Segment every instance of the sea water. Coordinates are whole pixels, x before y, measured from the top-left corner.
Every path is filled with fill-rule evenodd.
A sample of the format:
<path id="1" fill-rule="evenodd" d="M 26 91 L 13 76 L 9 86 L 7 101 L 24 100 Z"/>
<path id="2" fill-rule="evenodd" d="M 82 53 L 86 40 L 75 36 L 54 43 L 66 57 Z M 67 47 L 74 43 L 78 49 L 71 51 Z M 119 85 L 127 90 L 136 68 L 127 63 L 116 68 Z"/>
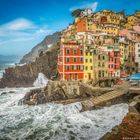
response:
<path id="1" fill-rule="evenodd" d="M 24 94 L 37 87 L 33 87 L 29 88 L 8 88 L 0 89 L 0 140 L 97 140 L 112 129 L 115 126 L 121 123 L 122 120 L 128 111 L 128 104 L 120 104 L 114 105 L 110 107 L 104 107 L 103 109 L 81 112 L 80 111 L 82 107 L 79 102 L 67 105 L 57 104 L 45 104 L 33 106 L 23 105 L 18 104 L 21 99 L 26 95 Z M 35 81 L 33 85 L 39 87 L 47 85 L 48 80 L 43 74 L 39 73 L 38 77 Z"/>
<path id="2" fill-rule="evenodd" d="M 16 64 L 19 60 L 19 57 L 18 56 L 6 55 L 8 56 L 0 55 L 0 78 L 2 78 L 3 74 L 4 73 L 6 68 L 10 67 L 14 67 L 15 66 L 15 62 Z"/>
<path id="3" fill-rule="evenodd" d="M 128 111 L 128 104 L 120 104 L 114 105 L 110 107 L 104 107 L 103 109 L 81 112 L 80 113 L 81 107 L 81 103 L 76 103 L 67 105 L 57 104 L 45 104 L 33 106 L 23 105 L 18 105 L 18 101 L 23 98 L 26 93 L 33 88 L 7 88 L 3 89 L 0 89 L 0 139 L 5 140 L 3 139 L 10 140 L 26 140 L 24 139 L 31 140 L 97 140 L 102 137 L 105 133 L 109 132 L 115 126 L 121 123 L 122 120 Z"/>

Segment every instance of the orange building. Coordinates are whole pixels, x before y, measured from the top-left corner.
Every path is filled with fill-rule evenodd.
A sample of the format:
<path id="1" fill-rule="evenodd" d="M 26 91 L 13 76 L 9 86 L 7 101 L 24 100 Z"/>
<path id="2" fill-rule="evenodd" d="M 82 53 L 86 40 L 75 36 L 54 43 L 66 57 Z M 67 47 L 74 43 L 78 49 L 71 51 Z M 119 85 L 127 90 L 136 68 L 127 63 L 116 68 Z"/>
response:
<path id="1" fill-rule="evenodd" d="M 62 43 L 58 57 L 58 70 L 60 78 L 60 80 L 83 80 L 84 74 L 84 53 L 83 46 L 80 45 L 76 43 Z"/>
<path id="2" fill-rule="evenodd" d="M 86 20 L 86 18 L 84 17 L 85 18 L 81 18 L 75 23 L 76 27 L 76 32 L 84 32 L 88 29 L 85 28 L 87 28 L 86 23 L 87 25 Z"/>

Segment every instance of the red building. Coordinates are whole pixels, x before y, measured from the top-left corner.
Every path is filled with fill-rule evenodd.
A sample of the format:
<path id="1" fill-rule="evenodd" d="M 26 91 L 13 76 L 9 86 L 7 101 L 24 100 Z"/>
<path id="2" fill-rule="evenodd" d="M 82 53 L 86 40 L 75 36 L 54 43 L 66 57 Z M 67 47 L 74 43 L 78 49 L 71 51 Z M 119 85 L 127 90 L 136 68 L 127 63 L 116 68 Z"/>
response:
<path id="1" fill-rule="evenodd" d="M 75 43 L 63 43 L 61 46 L 60 51 L 58 57 L 58 70 L 60 78 L 60 80 L 82 80 L 84 76 L 84 49 L 83 51 L 84 47 L 79 44 Z"/>

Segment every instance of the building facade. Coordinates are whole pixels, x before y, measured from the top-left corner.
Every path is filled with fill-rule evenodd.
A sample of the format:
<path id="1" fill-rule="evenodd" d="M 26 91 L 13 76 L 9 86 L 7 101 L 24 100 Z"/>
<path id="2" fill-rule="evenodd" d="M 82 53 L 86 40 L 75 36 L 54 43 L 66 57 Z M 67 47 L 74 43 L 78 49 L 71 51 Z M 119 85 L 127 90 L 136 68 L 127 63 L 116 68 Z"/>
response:
<path id="1" fill-rule="evenodd" d="M 62 43 L 60 50 L 60 52 L 58 56 L 58 68 L 60 79 L 61 80 L 83 80 L 84 74 L 84 59 L 83 46 L 80 45 L 75 43 Z"/>

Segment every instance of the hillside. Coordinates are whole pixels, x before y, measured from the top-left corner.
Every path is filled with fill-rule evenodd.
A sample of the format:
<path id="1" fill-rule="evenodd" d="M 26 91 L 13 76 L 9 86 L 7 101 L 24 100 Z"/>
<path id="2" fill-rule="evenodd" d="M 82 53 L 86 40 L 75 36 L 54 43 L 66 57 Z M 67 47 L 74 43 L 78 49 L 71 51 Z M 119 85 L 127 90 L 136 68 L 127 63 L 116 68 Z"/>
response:
<path id="1" fill-rule="evenodd" d="M 39 54 L 41 51 L 46 52 L 48 48 L 54 44 L 59 40 L 61 33 L 62 32 L 56 32 L 51 35 L 46 36 L 43 41 L 42 41 L 34 47 L 33 48 L 28 54 L 24 55 L 22 59 L 21 58 L 20 63 L 29 63 L 34 62 L 39 55 Z"/>
<path id="2" fill-rule="evenodd" d="M 58 75 L 57 68 L 57 57 L 60 46 L 59 41 L 52 45 L 52 47 L 48 48 L 47 51 L 38 57 L 37 57 L 35 61 L 29 64 L 28 64 L 21 66 L 17 66 L 14 68 L 10 68 L 6 69 L 2 79 L 0 81 L 0 88 L 7 87 L 29 87 L 33 85 L 33 83 L 38 76 L 38 73 L 43 73 L 46 77 L 50 79 L 55 78 L 56 80 Z"/>

